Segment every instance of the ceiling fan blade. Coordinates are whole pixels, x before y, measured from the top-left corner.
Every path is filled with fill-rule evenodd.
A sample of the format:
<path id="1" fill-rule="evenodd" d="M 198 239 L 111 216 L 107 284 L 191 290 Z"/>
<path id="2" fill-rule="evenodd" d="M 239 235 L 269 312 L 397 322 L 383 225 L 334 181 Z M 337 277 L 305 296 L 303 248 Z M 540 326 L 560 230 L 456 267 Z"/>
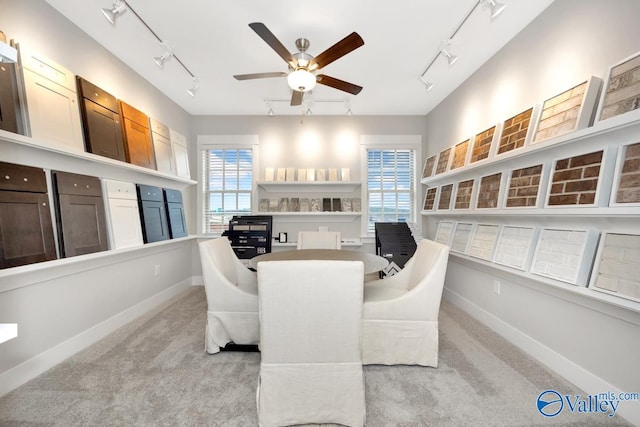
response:
<path id="1" fill-rule="evenodd" d="M 288 63 L 292 64 L 295 66 L 297 65 L 297 61 L 287 49 L 276 37 L 264 24 L 259 22 L 251 23 L 248 25 L 281 57 Z"/>
<path id="2" fill-rule="evenodd" d="M 365 44 L 363 40 L 355 31 L 349 35 L 321 53 L 313 58 L 310 62 L 309 69 L 313 71 L 322 68 Z"/>
<path id="3" fill-rule="evenodd" d="M 237 80 L 245 80 L 265 78 L 279 77 L 283 77 L 288 75 L 284 72 L 267 72 L 265 73 L 256 73 L 250 74 L 234 75 L 233 77 Z"/>
<path id="4" fill-rule="evenodd" d="M 332 87 L 336 89 L 340 90 L 356 95 L 363 89 L 362 87 L 339 79 L 322 74 L 316 76 L 317 83 Z"/>
<path id="5" fill-rule="evenodd" d="M 295 91 L 295 89 L 292 93 L 291 101 L 290 105 L 293 106 L 297 106 L 302 104 L 302 103 L 304 92 L 300 91 Z"/>

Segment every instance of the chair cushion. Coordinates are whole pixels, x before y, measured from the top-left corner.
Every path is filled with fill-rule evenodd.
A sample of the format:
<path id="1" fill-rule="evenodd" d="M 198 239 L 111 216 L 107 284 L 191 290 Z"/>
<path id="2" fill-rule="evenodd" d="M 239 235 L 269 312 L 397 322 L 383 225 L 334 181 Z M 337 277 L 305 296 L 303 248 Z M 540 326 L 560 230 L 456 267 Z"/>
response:
<path id="1" fill-rule="evenodd" d="M 364 289 L 364 302 L 375 301 L 380 301 L 392 299 L 405 295 L 408 291 L 404 289 L 381 287 L 366 286 Z"/>

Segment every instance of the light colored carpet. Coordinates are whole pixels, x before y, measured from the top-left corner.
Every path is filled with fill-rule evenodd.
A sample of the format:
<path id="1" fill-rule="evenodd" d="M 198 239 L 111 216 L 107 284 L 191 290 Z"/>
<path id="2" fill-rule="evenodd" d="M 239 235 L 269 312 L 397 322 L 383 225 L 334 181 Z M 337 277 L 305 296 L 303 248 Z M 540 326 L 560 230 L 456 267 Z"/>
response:
<path id="1" fill-rule="evenodd" d="M 0 426 L 257 426 L 255 393 L 260 357 L 259 353 L 226 352 L 208 356 L 204 351 L 204 333 L 206 305 L 203 287 L 194 287 L 165 306 L 143 316 L 0 399 Z M 457 308 L 444 302 L 440 316 L 440 356 L 438 369 L 409 366 L 368 366 L 364 368 L 366 378 L 367 426 L 430 426 L 629 425 L 619 416 L 610 418 L 603 414 L 575 414 L 565 411 L 553 418 L 544 418 L 536 409 L 536 398 L 543 390 L 552 389 L 569 394 L 586 394 L 547 369 Z"/>

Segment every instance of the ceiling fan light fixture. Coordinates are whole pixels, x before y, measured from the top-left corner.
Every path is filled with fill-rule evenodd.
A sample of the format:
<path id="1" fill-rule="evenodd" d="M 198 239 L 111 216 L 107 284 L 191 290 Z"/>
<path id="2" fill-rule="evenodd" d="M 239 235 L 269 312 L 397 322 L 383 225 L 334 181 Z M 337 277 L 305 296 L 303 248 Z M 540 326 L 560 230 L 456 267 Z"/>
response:
<path id="1" fill-rule="evenodd" d="M 122 13 L 126 11 L 127 7 L 126 3 L 121 0 L 116 0 L 113 4 L 112 8 L 101 8 L 102 12 L 106 19 L 113 25 L 115 25 L 117 17 Z"/>
<path id="2" fill-rule="evenodd" d="M 306 92 L 311 90 L 315 87 L 316 83 L 316 76 L 312 73 L 304 69 L 298 69 L 291 72 L 287 77 L 287 81 L 290 88 L 294 90 L 302 92 Z"/>

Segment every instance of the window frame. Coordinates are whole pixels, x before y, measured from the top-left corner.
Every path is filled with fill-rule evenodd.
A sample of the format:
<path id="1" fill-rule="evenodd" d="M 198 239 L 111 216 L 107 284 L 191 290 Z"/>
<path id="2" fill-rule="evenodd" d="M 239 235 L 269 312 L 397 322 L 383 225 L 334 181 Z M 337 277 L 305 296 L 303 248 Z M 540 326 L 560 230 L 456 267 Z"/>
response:
<path id="1" fill-rule="evenodd" d="M 204 220 L 203 209 L 206 202 L 204 197 L 206 189 L 203 164 L 203 152 L 210 150 L 221 150 L 228 149 L 233 150 L 252 149 L 252 174 L 251 197 L 251 215 L 254 212 L 257 205 L 257 183 L 258 164 L 259 160 L 258 155 L 259 152 L 258 147 L 259 142 L 258 135 L 197 135 L 197 221 L 198 231 L 197 235 L 207 237 L 219 237 L 222 233 L 208 233 L 204 232 Z"/>
<path id="2" fill-rule="evenodd" d="M 361 151 L 361 180 L 362 184 L 361 195 L 362 204 L 361 235 L 364 238 L 373 238 L 375 233 L 368 230 L 369 219 L 368 215 L 369 211 L 368 166 L 368 161 L 367 150 L 371 149 L 380 150 L 414 150 L 413 181 L 414 190 L 412 208 L 412 216 L 418 229 L 422 230 L 422 223 L 420 213 L 420 196 L 421 190 L 420 185 L 421 171 L 418 166 L 422 156 L 422 135 L 362 135 L 360 139 Z"/>

